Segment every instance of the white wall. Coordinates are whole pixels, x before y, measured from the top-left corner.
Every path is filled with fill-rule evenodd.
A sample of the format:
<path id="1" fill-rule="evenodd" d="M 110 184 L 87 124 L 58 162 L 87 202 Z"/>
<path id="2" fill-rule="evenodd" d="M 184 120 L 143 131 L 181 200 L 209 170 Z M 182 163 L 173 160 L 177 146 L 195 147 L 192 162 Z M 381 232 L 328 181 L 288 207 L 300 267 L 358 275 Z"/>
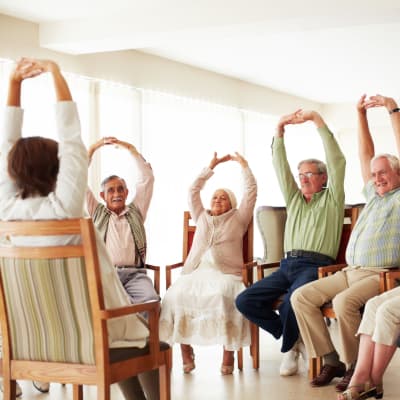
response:
<path id="1" fill-rule="evenodd" d="M 36 24 L 9 17 L 0 14 L 0 57 L 14 59 L 18 59 L 22 56 L 43 57 L 55 59 L 61 66 L 63 70 L 92 77 L 119 82 L 139 88 L 148 89 L 201 99 L 221 104 L 267 113 L 278 115 L 289 112 L 299 107 L 308 108 L 320 108 L 317 103 L 231 78 L 137 51 L 124 51 L 74 56 L 50 51 L 39 47 L 39 30 Z"/>

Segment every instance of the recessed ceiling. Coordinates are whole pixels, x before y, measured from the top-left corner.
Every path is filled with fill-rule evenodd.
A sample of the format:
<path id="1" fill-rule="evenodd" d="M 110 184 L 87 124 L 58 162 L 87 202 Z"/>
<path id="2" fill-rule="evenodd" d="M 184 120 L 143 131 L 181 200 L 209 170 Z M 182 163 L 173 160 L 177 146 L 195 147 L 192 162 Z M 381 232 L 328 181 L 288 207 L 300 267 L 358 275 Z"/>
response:
<path id="1" fill-rule="evenodd" d="M 379 93 L 396 97 L 400 90 L 398 75 L 400 60 L 398 45 L 400 37 L 400 4 L 397 0 L 365 1 L 356 0 L 328 2 L 324 0 L 283 1 L 259 0 L 139 0 L 69 0 L 65 2 L 50 0 L 0 0 L 0 13 L 38 23 L 40 28 L 40 46 L 72 54 L 80 54 L 119 50 L 139 50 L 250 82 L 323 103 L 355 102 L 362 93 L 372 94 Z"/>

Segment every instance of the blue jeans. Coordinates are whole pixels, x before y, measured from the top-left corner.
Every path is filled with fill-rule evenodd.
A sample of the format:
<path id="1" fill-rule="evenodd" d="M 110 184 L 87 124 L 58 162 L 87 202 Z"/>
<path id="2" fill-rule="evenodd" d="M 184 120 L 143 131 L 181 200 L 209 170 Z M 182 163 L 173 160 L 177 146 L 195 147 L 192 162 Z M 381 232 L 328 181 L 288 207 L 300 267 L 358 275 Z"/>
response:
<path id="1" fill-rule="evenodd" d="M 318 261 L 310 257 L 290 257 L 281 259 L 280 268 L 267 277 L 255 283 L 237 296 L 236 301 L 236 305 L 239 311 L 248 319 L 266 331 L 270 333 L 277 339 L 282 336 L 282 342 L 281 351 L 286 352 L 290 350 L 296 342 L 299 336 L 299 330 L 295 316 L 290 301 L 291 294 L 299 287 L 318 278 L 318 267 L 333 264 L 328 261 L 324 262 Z M 277 312 L 272 307 L 274 302 L 283 294 L 283 300 Z"/>

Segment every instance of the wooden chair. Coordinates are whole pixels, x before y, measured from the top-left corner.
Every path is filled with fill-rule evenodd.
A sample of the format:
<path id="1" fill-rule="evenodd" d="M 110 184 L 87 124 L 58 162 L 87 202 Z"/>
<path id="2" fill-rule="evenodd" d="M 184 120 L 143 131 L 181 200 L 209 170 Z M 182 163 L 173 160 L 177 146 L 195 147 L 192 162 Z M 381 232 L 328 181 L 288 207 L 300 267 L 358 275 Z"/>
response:
<path id="1" fill-rule="evenodd" d="M 182 261 L 175 264 L 166 266 L 166 286 L 167 290 L 171 286 L 173 271 L 179 268 L 182 268 L 192 245 L 193 239 L 195 233 L 196 227 L 192 222 L 191 216 L 189 211 L 184 211 L 183 222 L 183 236 Z M 253 219 L 252 219 L 243 238 L 243 256 L 244 264 L 242 270 L 242 278 L 246 287 L 249 287 L 253 282 L 253 273 L 256 262 L 253 261 Z M 253 369 L 259 369 L 259 334 L 258 327 L 254 324 L 250 322 L 251 337 L 250 354 L 253 360 Z M 237 356 L 237 362 L 239 371 L 243 369 L 243 349 L 239 349 Z"/>
<path id="2" fill-rule="evenodd" d="M 15 399 L 16 389 L 16 380 L 32 380 L 73 384 L 73 400 L 83 400 L 82 385 L 97 385 L 97 399 L 110 400 L 110 385 L 146 371 L 158 369 L 160 381 L 160 399 L 170 400 L 170 379 L 167 364 L 168 345 L 158 342 L 158 317 L 161 304 L 156 301 L 105 310 L 100 270 L 93 225 L 89 218 L 63 220 L 0 222 L 0 236 L 29 236 L 80 235 L 82 244 L 45 247 L 18 247 L 10 246 L 0 247 L 0 320 L 3 343 L 2 350 L 1 373 L 3 377 L 4 399 Z M 110 319 L 148 311 L 150 334 L 145 348 L 110 349 L 107 324 Z"/>
<path id="3" fill-rule="evenodd" d="M 153 265 L 149 264 L 145 264 L 145 267 L 147 271 L 151 271 L 154 287 L 155 290 L 157 294 L 160 294 L 160 267 L 158 266 Z"/>
<path id="4" fill-rule="evenodd" d="M 257 280 L 263 279 L 266 275 L 266 272 L 269 273 L 280 266 L 280 261 L 284 256 L 283 244 L 284 236 L 284 230 L 286 219 L 286 207 L 281 207 L 261 206 L 256 211 L 256 216 L 260 232 L 264 245 L 264 258 L 257 264 Z M 338 254 L 335 265 L 320 267 L 318 271 L 318 277 L 321 278 L 329 275 L 345 267 L 345 253 L 350 234 L 363 207 L 363 203 L 362 204 L 348 205 L 345 208 L 344 222 Z M 309 376 L 311 380 L 320 373 L 323 361 L 319 358 L 309 360 Z M 331 302 L 323 306 L 321 310 L 329 325 L 330 318 L 335 318 Z M 279 298 L 274 305 L 274 309 L 278 309 L 281 302 Z"/>

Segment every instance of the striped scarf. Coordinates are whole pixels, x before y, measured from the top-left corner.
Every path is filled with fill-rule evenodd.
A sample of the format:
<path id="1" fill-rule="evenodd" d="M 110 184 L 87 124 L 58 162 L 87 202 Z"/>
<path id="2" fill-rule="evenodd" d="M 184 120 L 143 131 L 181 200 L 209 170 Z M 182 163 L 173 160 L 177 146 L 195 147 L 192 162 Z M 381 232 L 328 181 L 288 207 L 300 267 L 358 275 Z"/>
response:
<path id="1" fill-rule="evenodd" d="M 133 236 L 137 254 L 139 254 L 142 265 L 144 267 L 146 256 L 146 249 L 147 245 L 143 219 L 140 212 L 132 202 L 128 207 L 129 211 L 124 215 L 127 219 Z M 105 243 L 107 235 L 109 220 L 111 215 L 111 211 L 106 207 L 103 204 L 99 203 L 95 210 L 92 218 L 95 226 L 98 230 L 103 238 Z"/>

